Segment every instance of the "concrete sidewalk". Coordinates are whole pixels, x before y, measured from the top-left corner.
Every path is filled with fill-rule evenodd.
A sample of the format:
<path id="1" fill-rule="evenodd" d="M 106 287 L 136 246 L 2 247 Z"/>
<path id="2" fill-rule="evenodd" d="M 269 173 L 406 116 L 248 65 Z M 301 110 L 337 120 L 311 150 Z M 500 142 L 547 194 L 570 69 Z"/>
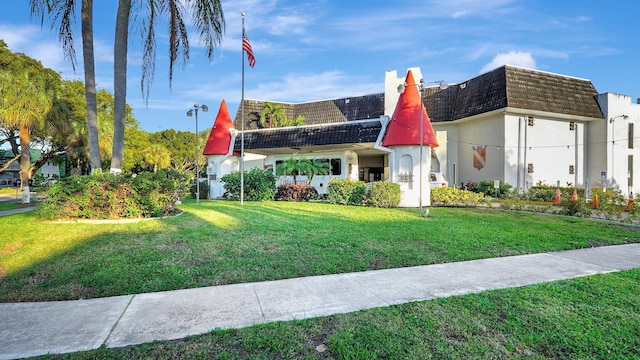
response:
<path id="1" fill-rule="evenodd" d="M 109 347 L 119 347 L 159 340 L 177 339 L 192 335 L 206 333 L 213 329 L 239 328 L 262 323 L 324 316 L 408 302 L 479 292 L 486 290 L 520 286 L 624 270 L 640 267 L 640 244 L 623 245 L 423 266 L 240 284 L 85 300 L 36 303 L 0 303 L 0 359 L 6 359 L 89 350 L 105 345 Z"/>

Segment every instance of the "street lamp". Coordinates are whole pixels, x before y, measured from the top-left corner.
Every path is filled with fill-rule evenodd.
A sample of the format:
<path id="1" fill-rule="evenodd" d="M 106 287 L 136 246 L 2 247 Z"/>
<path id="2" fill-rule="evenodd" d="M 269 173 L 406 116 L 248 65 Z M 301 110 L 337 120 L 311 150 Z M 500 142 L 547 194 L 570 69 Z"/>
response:
<path id="1" fill-rule="evenodd" d="M 611 151 L 612 155 L 611 170 L 611 186 L 613 189 L 615 171 L 614 162 L 614 155 L 615 137 L 615 133 L 614 129 L 615 123 L 614 121 L 619 118 L 626 119 L 628 119 L 628 115 L 624 114 L 623 115 L 619 115 L 611 118 L 610 117 L 609 122 L 611 125 L 611 132 L 612 144 Z"/>
<path id="2" fill-rule="evenodd" d="M 423 196 L 423 157 L 424 135 L 423 112 L 423 102 L 422 95 L 424 88 L 424 79 L 420 79 L 419 83 L 413 83 L 409 84 L 405 82 L 399 85 L 397 89 L 400 94 L 404 93 L 406 86 L 415 86 L 418 88 L 420 97 L 420 123 L 419 134 L 420 138 L 419 155 L 419 197 L 419 211 L 422 216 L 426 216 L 426 212 L 423 212 L 422 200 Z"/>
<path id="3" fill-rule="evenodd" d="M 195 109 L 195 137 L 196 135 L 195 144 L 195 160 L 196 174 L 195 178 L 196 192 L 196 202 L 199 203 L 200 192 L 199 191 L 199 179 L 198 156 L 198 110 L 203 110 L 201 111 L 208 112 L 208 106 L 204 104 L 200 105 L 194 104 L 192 109 L 189 109 L 186 113 L 188 117 L 192 117 Z"/>

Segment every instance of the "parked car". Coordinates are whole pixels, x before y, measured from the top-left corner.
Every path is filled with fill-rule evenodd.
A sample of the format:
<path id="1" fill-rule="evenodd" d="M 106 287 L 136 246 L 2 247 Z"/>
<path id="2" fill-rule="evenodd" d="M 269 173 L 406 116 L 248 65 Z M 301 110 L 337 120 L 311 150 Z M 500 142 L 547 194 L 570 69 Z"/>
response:
<path id="1" fill-rule="evenodd" d="M 431 172 L 430 175 L 430 187 L 433 188 L 448 187 L 448 183 L 446 179 L 442 173 L 436 172 Z"/>

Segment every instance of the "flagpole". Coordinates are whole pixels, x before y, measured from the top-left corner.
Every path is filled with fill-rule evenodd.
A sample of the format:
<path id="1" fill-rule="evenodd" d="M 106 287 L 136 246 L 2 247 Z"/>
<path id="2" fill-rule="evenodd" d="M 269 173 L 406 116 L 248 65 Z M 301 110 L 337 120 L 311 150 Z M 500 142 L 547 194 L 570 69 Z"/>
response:
<path id="1" fill-rule="evenodd" d="M 244 202 L 244 125 L 245 121 L 244 116 L 244 61 L 244 45 L 241 52 L 242 66 L 242 80 L 241 103 L 241 129 L 240 133 L 241 137 L 241 146 L 240 169 L 241 177 L 240 198 L 240 202 L 242 206 Z M 244 42 L 245 29 L 244 20 L 245 14 L 246 13 L 242 12 L 242 36 Z"/>

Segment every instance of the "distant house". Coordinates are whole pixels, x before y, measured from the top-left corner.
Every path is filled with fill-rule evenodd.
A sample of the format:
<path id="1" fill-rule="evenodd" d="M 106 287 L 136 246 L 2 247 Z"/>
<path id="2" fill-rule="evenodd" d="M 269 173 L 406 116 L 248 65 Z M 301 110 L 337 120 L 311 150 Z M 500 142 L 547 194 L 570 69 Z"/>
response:
<path id="1" fill-rule="evenodd" d="M 631 97 L 610 93 L 598 94 L 590 80 L 513 66 L 504 66 L 459 83 L 425 87 L 422 92 L 422 101 L 437 137 L 438 147 L 427 148 L 424 163 L 430 171 L 444 173 L 451 185 L 460 185 L 470 181 L 501 180 L 517 188 L 525 189 L 539 183 L 583 188 L 608 187 L 627 195 L 639 191 L 640 185 L 638 167 L 640 145 L 635 144 L 635 124 L 640 121 L 640 105 L 631 103 Z M 408 173 L 401 172 L 397 155 L 380 146 L 400 96 L 396 88 L 406 80 L 394 71 L 385 73 L 385 93 L 292 104 L 284 103 L 288 117 L 305 116 L 307 126 L 267 129 L 260 129 L 259 117 L 264 101 L 245 99 L 244 135 L 245 169 L 255 166 L 266 168 L 294 154 L 316 157 L 340 158 L 343 163 L 339 176 L 369 181 L 387 180 L 401 183 L 415 190 L 419 177 L 415 169 Z M 229 140 L 229 151 L 225 151 L 226 164 L 222 172 L 219 154 L 204 153 L 209 156 L 210 179 L 239 168 L 241 115 L 239 108 L 234 121 L 227 127 L 235 133 Z M 412 68 L 416 84 L 422 77 L 418 68 Z M 321 193 L 326 184 L 325 179 L 317 179 L 323 183 L 314 184 Z M 211 192 L 213 197 L 221 196 L 223 188 Z M 407 154 L 415 165 L 417 154 Z M 423 187 L 429 176 L 422 176 Z"/>
<path id="2" fill-rule="evenodd" d="M 45 181 L 56 181 L 65 176 L 66 174 L 65 156 L 60 155 L 49 161 L 39 168 L 35 173 L 42 175 Z M 20 169 L 19 161 L 13 161 L 6 170 L 0 173 L 0 187 L 14 187 L 19 185 L 20 179 L 19 173 Z M 13 152 L 6 150 L 0 150 L 0 167 L 14 157 Z M 31 151 L 31 164 L 33 165 L 42 155 L 41 150 L 35 149 Z"/>

